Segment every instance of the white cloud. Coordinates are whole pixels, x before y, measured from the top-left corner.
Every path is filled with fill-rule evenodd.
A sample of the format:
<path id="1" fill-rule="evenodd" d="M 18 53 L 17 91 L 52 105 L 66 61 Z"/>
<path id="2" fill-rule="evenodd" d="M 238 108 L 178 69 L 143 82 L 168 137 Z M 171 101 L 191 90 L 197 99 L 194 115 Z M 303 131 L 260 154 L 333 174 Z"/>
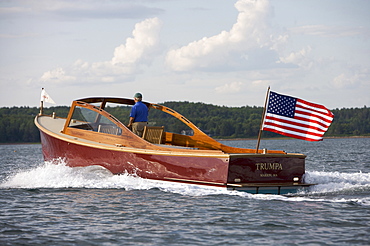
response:
<path id="1" fill-rule="evenodd" d="M 239 92 L 241 90 L 243 83 L 241 82 L 232 82 L 215 88 L 216 93 L 223 94 L 227 94 Z"/>
<path id="2" fill-rule="evenodd" d="M 278 61 L 278 63 L 295 64 L 302 68 L 306 69 L 306 70 L 310 69 L 313 65 L 313 62 L 311 58 L 309 58 L 309 54 L 312 50 L 313 49 L 309 46 L 306 48 L 304 48 L 296 52 L 292 52 L 288 55 L 285 57 L 280 57 L 280 61 Z"/>
<path id="3" fill-rule="evenodd" d="M 301 26 L 297 27 L 289 28 L 289 31 L 293 34 L 299 34 L 315 36 L 328 37 L 343 37 L 354 36 L 362 34 L 366 31 L 366 28 L 362 27 L 358 27 L 354 28 L 354 27 L 339 26 L 317 25 L 304 25 L 306 26 Z"/>
<path id="4" fill-rule="evenodd" d="M 91 82 L 100 82 L 113 83 L 117 81 L 123 81 L 128 78 L 131 78 L 132 74 L 137 73 L 142 66 L 150 63 L 157 54 L 160 45 L 159 34 L 161 27 L 161 21 L 157 18 L 150 18 L 136 24 L 131 37 L 127 38 L 125 43 L 115 48 L 113 58 L 109 61 L 95 62 L 91 64 L 80 59 L 73 63 L 70 69 L 66 69 L 58 68 L 44 73 L 40 80 L 45 81 L 70 82 L 79 79 L 82 81 Z"/>
<path id="5" fill-rule="evenodd" d="M 63 0 L 13 0 L 6 6 L 0 8 L 0 19 L 13 18 L 36 18 L 43 19 L 43 18 L 59 20 L 68 20 L 97 19 L 120 19 L 143 18 L 147 18 L 154 15 L 158 15 L 163 13 L 163 10 L 158 8 L 148 7 L 141 5 L 134 1 L 129 2 L 125 1 L 105 0 L 106 1 L 94 0 L 90 1 L 82 0 L 75 1 Z"/>
<path id="6" fill-rule="evenodd" d="M 53 70 L 45 72 L 42 76 L 40 81 L 47 82 L 59 83 L 66 82 L 71 82 L 76 80 L 77 79 L 73 76 L 67 76 L 64 70 L 64 69 L 59 67 Z"/>
<path id="7" fill-rule="evenodd" d="M 11 39 L 24 38 L 34 38 L 38 36 L 40 34 L 34 33 L 30 33 L 14 34 L 7 34 L 3 33 L 5 34 L 0 34 L 0 38 L 7 38 Z"/>
<path id="8" fill-rule="evenodd" d="M 240 0 L 234 5 L 239 12 L 236 23 L 233 26 L 230 31 L 222 31 L 217 35 L 210 37 L 204 37 L 204 38 L 177 49 L 173 49 L 168 52 L 166 59 L 168 66 L 175 71 L 185 71 L 195 69 L 217 68 L 225 66 L 240 67 L 254 67 L 255 63 L 246 59 L 251 53 L 254 58 L 266 60 L 271 64 L 270 60 L 275 58 L 276 54 L 272 52 L 265 58 L 266 50 L 271 50 L 277 45 L 273 43 L 284 41 L 282 37 L 274 38 L 269 29 L 269 21 L 271 13 L 271 9 L 267 0 L 256 1 L 252 0 Z"/>
<path id="9" fill-rule="evenodd" d="M 159 44 L 159 33 L 161 25 L 159 18 L 152 18 L 136 24 L 134 29 L 132 38 L 127 38 L 126 43 L 119 46 L 115 48 L 114 55 L 112 59 L 112 66 L 123 65 L 131 65 L 143 61 L 148 58 L 150 59 L 150 55 Z"/>
<path id="10" fill-rule="evenodd" d="M 370 73 L 369 69 L 359 68 L 349 68 L 348 70 L 343 73 L 342 73 L 334 78 L 331 83 L 332 86 L 337 89 L 349 89 L 362 88 L 367 91 L 369 90 L 370 84 L 368 81 L 368 78 Z"/>

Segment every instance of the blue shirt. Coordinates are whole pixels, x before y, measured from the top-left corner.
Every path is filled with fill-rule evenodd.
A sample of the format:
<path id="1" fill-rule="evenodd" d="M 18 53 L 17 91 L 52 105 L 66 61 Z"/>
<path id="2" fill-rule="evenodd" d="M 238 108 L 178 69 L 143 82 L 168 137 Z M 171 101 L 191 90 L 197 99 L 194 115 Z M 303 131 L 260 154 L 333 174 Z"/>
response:
<path id="1" fill-rule="evenodd" d="M 148 120 L 148 109 L 146 105 L 140 101 L 136 102 L 134 106 L 133 106 L 131 110 L 130 117 L 132 117 L 134 118 L 134 122 L 147 122 Z"/>

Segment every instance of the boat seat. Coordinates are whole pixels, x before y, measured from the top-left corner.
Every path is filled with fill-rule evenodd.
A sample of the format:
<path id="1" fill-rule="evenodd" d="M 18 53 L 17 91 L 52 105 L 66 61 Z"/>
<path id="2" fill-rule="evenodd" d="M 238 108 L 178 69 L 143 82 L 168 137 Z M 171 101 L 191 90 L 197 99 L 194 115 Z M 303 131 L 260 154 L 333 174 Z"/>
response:
<path id="1" fill-rule="evenodd" d="M 119 129 L 117 126 L 113 125 L 99 125 L 98 128 L 98 132 L 105 133 L 109 134 L 118 135 Z"/>
<path id="2" fill-rule="evenodd" d="M 151 143 L 156 144 L 161 144 L 164 131 L 164 126 L 158 127 L 160 126 L 145 126 L 144 129 L 142 138 Z"/>

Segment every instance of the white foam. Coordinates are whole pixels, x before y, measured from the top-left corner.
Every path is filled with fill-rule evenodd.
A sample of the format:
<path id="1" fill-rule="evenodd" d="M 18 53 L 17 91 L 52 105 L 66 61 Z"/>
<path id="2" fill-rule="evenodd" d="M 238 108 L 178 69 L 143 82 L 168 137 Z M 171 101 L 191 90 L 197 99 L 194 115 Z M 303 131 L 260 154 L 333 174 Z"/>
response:
<path id="1" fill-rule="evenodd" d="M 316 183 L 317 185 L 310 187 L 309 191 L 303 191 L 299 193 L 294 197 L 288 197 L 276 195 L 253 195 L 248 193 L 235 191 L 229 191 L 224 188 L 213 187 L 144 179 L 131 175 L 126 174 L 118 175 L 113 175 L 107 170 L 99 166 L 93 166 L 81 168 L 73 168 L 66 166 L 64 160 L 60 160 L 52 162 L 44 162 L 40 166 L 26 170 L 22 170 L 8 177 L 5 181 L 0 184 L 0 188 L 84 188 L 107 189 L 142 190 L 158 189 L 164 192 L 172 193 L 191 196 L 226 195 L 244 197 L 253 199 L 268 200 L 305 201 L 327 201 L 328 198 L 314 197 L 311 195 L 326 194 L 348 193 L 352 194 L 370 191 L 370 173 L 360 173 L 319 172 L 315 171 L 307 172 L 305 176 L 305 181 L 309 183 Z M 331 201 L 336 202 L 350 202 L 362 205 L 370 205 L 370 197 L 363 197 L 362 195 L 361 199 L 351 198 L 347 199 L 341 198 L 332 198 Z"/>
<path id="2" fill-rule="evenodd" d="M 363 191 L 370 190 L 370 173 L 364 173 L 360 172 L 356 173 L 351 173 L 329 172 L 316 171 L 312 171 L 305 174 L 305 182 L 317 184 L 317 185 L 311 187 L 310 191 L 317 193 L 324 193 L 350 191 Z"/>

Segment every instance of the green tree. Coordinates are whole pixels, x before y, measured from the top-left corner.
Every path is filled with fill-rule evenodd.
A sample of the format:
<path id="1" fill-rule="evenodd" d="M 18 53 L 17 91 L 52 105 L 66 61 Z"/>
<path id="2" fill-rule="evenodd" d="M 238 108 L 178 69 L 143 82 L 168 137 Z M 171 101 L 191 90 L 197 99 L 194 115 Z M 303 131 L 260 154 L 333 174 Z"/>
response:
<path id="1" fill-rule="evenodd" d="M 259 130 L 262 111 L 262 107 L 252 107 L 248 106 L 238 107 L 227 107 L 201 103 L 183 102 L 165 102 L 164 105 L 180 113 L 191 121 L 206 133 L 218 138 L 256 138 Z M 33 122 L 35 117 L 39 112 L 39 109 L 35 107 L 4 107 L 0 109 L 0 143 L 39 142 L 40 140 L 39 132 Z M 332 110 L 335 116 L 332 124 L 325 135 L 326 137 L 335 136 L 370 136 L 370 109 L 365 106 L 362 108 L 345 108 Z M 149 120 L 151 125 L 165 126 L 166 131 L 178 133 L 188 130 L 186 125 L 167 114 L 157 110 L 151 109 L 149 113 Z M 131 107 L 127 106 L 122 106 L 118 107 L 107 107 L 106 110 L 112 114 L 122 122 L 127 124 Z M 54 111 L 58 117 L 66 117 L 69 111 L 69 107 L 63 106 L 44 108 L 44 114 L 51 115 Z M 264 132 L 263 137 L 281 137 L 283 136 L 270 132 Z"/>

